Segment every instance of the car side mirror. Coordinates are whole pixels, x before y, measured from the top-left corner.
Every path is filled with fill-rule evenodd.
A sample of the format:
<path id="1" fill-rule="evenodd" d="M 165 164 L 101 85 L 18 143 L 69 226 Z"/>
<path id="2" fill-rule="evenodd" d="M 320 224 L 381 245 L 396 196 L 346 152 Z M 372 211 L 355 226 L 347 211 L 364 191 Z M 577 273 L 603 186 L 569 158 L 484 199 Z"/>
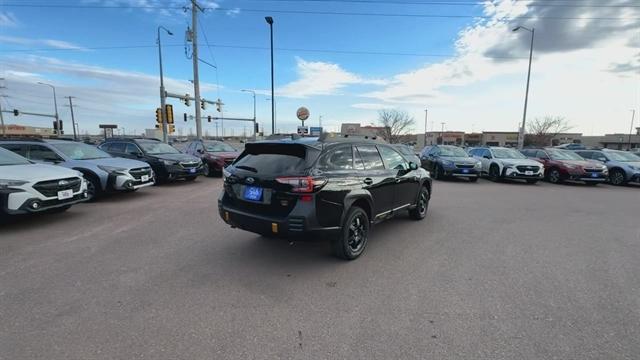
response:
<path id="1" fill-rule="evenodd" d="M 139 158 L 141 158 L 145 156 L 140 152 L 136 152 L 134 155 Z"/>
<path id="2" fill-rule="evenodd" d="M 412 170 L 416 170 L 418 169 L 418 165 L 413 162 L 409 162 L 409 169 Z"/>

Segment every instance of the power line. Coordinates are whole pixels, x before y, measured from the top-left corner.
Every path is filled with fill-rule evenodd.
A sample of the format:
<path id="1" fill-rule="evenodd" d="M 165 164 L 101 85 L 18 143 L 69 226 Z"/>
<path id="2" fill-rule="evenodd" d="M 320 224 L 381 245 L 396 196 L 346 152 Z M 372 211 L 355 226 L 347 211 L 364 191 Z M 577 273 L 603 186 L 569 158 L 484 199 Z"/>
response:
<path id="1" fill-rule="evenodd" d="M 243 12 L 266 13 L 294 14 L 315 15 L 359 16 L 390 17 L 425 18 L 461 18 L 484 19 L 494 19 L 495 16 L 474 15 L 452 14 L 420 14 L 396 13 L 347 12 L 307 10 L 288 10 L 262 9 L 240 8 Z M 169 6 L 147 6 L 125 5 L 68 5 L 64 4 L 60 5 L 56 4 L 20 4 L 11 3 L 2 5 L 5 7 L 42 8 L 62 8 L 85 9 L 167 9 L 183 10 L 183 7 Z M 570 17 L 556 16 L 517 16 L 515 17 L 505 17 L 501 19 L 510 20 L 543 19 L 554 20 L 607 20 L 611 21 L 620 20 L 640 20 L 640 17 L 588 17 L 574 16 Z M 223 8 L 203 8 L 207 10 L 224 11 L 233 11 L 238 10 L 233 8 Z"/>
<path id="2" fill-rule="evenodd" d="M 416 57 L 434 57 L 443 58 L 454 57 L 455 54 L 418 53 L 404 52 L 369 51 L 329 49 L 292 48 L 280 48 L 273 48 L 278 51 L 299 52 L 325 53 L 334 54 L 357 55 L 403 56 Z M 129 46 L 118 46 L 96 47 L 90 47 L 79 49 L 42 48 L 34 49 L 16 49 L 0 50 L 0 53 L 20 53 L 70 51 L 95 50 L 111 50 L 156 48 L 156 45 L 133 45 Z M 211 47 L 223 48 L 253 50 L 269 50 L 269 47 L 255 46 L 227 45 L 225 44 L 212 44 Z M 515 57 L 483 56 L 484 58 L 495 59 L 525 59 L 525 57 Z M 182 47 L 182 44 L 170 44 L 168 45 L 163 45 L 163 47 Z"/>

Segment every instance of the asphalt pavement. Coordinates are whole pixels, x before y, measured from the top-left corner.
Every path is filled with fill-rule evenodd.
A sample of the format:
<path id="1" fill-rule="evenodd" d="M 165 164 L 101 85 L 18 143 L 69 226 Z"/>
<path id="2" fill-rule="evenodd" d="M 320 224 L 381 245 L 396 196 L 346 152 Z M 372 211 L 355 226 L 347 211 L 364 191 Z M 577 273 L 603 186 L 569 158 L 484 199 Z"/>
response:
<path id="1" fill-rule="evenodd" d="M 374 227 L 364 256 L 351 263 L 334 258 L 324 238 L 291 244 L 229 228 L 217 216 L 217 196 L 221 189 L 221 179 L 199 178 L 196 182 L 171 184 L 105 198 L 95 203 L 75 206 L 64 214 L 22 218 L 0 226 L 0 359 L 525 359 L 640 359 L 640 188 L 602 185 L 594 188 L 579 185 L 466 183 L 437 181 L 427 219 L 418 223 L 403 215 Z"/>

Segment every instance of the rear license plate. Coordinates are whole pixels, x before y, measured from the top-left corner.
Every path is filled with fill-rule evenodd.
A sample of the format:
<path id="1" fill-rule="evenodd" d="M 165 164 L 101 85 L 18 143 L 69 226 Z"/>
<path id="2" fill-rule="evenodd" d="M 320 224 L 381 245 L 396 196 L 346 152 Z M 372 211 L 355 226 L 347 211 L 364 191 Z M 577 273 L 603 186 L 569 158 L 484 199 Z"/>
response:
<path id="1" fill-rule="evenodd" d="M 598 173 L 593 173 L 592 172 L 591 177 L 596 178 L 598 177 Z"/>
<path id="2" fill-rule="evenodd" d="M 263 193 L 263 189 L 259 187 L 250 186 L 246 186 L 244 192 L 244 197 L 246 200 L 257 201 L 261 201 Z"/>
<path id="3" fill-rule="evenodd" d="M 463 169 L 462 172 L 463 173 L 467 174 L 468 172 L 469 174 L 469 170 L 467 169 Z"/>
<path id="4" fill-rule="evenodd" d="M 525 171 L 525 175 L 530 176 L 534 174 L 533 171 Z"/>
<path id="5" fill-rule="evenodd" d="M 150 181 L 149 180 L 149 176 L 147 175 L 142 175 L 141 177 L 141 181 L 144 182 Z"/>
<path id="6" fill-rule="evenodd" d="M 190 174 L 191 173 L 195 173 L 196 171 L 196 170 L 194 167 L 193 169 L 189 169 Z"/>
<path id="7" fill-rule="evenodd" d="M 60 200 L 64 200 L 69 199 L 73 197 L 73 190 L 69 189 L 70 190 L 65 190 L 59 191 L 57 195 L 59 201 Z"/>

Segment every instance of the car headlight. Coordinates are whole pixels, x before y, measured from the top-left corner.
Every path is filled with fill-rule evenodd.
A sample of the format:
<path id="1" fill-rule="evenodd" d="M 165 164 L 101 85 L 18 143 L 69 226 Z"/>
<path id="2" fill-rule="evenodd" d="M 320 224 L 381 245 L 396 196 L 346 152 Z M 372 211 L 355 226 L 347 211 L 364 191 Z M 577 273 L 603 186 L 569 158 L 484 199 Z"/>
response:
<path id="1" fill-rule="evenodd" d="M 7 179 L 0 179 L 0 189 L 5 189 L 11 187 L 17 186 L 21 186 L 28 183 L 28 181 L 15 180 Z"/>
<path id="2" fill-rule="evenodd" d="M 482 163 L 481 162 L 477 162 L 475 165 L 475 168 L 480 168 L 482 167 Z"/>
<path id="3" fill-rule="evenodd" d="M 447 166 L 454 166 L 454 162 L 449 160 L 442 160 L 442 165 Z"/>
<path id="4" fill-rule="evenodd" d="M 123 168 L 108 166 L 102 165 L 98 165 L 98 168 L 110 174 L 119 175 L 127 175 L 127 169 Z"/>
<path id="5" fill-rule="evenodd" d="M 169 166 L 173 165 L 177 165 L 178 163 L 177 161 L 169 160 L 162 160 L 163 164 Z"/>

